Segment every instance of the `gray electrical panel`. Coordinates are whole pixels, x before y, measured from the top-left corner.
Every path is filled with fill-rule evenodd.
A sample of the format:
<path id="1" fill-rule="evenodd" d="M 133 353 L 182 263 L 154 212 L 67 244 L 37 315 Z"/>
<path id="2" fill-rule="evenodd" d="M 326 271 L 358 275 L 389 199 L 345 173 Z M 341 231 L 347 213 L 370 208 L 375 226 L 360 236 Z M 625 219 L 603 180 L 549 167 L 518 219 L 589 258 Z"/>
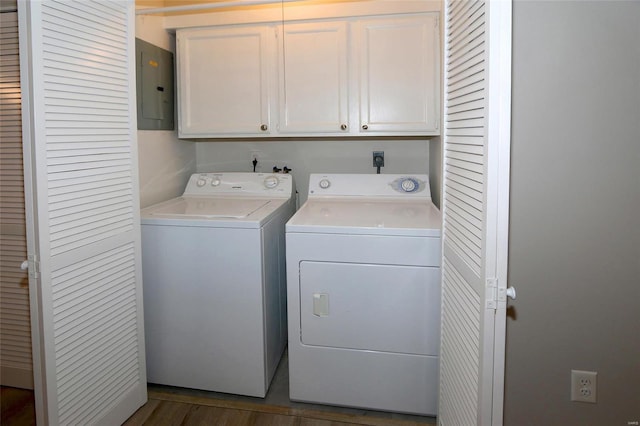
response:
<path id="1" fill-rule="evenodd" d="M 136 70 L 137 92 L 137 121 L 139 130 L 174 130 L 174 76 L 173 53 L 136 38 Z"/>

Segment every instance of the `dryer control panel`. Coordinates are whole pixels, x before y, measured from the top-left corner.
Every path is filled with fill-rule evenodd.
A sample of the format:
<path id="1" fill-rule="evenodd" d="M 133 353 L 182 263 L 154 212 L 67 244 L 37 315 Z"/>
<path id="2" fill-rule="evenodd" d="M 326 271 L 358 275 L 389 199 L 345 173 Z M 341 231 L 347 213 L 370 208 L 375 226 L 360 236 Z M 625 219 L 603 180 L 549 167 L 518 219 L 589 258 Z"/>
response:
<path id="1" fill-rule="evenodd" d="M 196 196 L 200 195 L 204 196 L 225 195 L 278 197 L 289 198 L 294 194 L 292 176 L 288 174 L 254 173 L 240 172 L 225 172 L 223 173 L 196 173 L 191 176 L 184 192 L 183 196 Z"/>
<path id="2" fill-rule="evenodd" d="M 338 197 L 342 196 L 349 197 L 394 197 L 431 199 L 428 175 L 423 174 L 409 175 L 385 174 L 310 174 L 308 197 Z"/>

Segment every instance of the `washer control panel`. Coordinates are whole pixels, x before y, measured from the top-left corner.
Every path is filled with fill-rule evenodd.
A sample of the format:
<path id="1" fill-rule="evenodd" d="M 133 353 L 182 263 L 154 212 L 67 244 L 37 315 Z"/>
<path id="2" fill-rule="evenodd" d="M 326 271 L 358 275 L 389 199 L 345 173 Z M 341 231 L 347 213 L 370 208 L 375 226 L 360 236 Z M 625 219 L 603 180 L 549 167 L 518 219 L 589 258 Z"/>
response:
<path id="1" fill-rule="evenodd" d="M 293 183 L 292 176 L 288 174 L 246 173 L 244 172 L 226 172 L 224 173 L 196 173 L 191 176 L 183 194 L 185 196 L 193 196 L 200 195 L 204 196 L 221 195 L 230 195 L 235 194 L 240 195 L 290 197 L 293 193 Z"/>
<path id="2" fill-rule="evenodd" d="M 328 196 L 335 197 L 340 196 L 389 197 L 398 197 L 431 198 L 428 175 L 418 174 L 414 175 L 356 174 L 310 174 L 308 197 L 321 196 Z"/>

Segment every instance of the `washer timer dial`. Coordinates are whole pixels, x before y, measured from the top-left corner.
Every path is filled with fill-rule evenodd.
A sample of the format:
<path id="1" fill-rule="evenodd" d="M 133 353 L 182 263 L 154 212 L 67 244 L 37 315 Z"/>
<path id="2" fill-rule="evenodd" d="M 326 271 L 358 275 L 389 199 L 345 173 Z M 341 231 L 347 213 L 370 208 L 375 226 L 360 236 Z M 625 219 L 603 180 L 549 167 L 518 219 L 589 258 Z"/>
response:
<path id="1" fill-rule="evenodd" d="M 266 188 L 271 189 L 275 188 L 279 183 L 279 181 L 277 177 L 275 176 L 269 176 L 264 179 L 263 183 Z"/>
<path id="2" fill-rule="evenodd" d="M 320 188 L 324 189 L 328 189 L 331 185 L 331 182 L 327 179 L 323 179 L 319 181 L 319 184 Z"/>

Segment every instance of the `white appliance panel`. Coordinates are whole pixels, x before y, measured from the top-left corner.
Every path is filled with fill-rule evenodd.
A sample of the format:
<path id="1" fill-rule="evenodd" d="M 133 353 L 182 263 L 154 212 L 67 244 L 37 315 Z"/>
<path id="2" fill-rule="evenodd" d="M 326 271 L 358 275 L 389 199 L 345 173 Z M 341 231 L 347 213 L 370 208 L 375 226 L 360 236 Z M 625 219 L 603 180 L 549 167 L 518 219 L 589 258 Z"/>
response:
<path id="1" fill-rule="evenodd" d="M 439 237 L 441 233 L 441 216 L 439 210 L 428 200 L 407 201 L 403 200 L 386 200 L 382 201 L 371 198 L 354 199 L 322 198 L 318 197 L 307 201 L 287 224 L 287 229 L 294 232 L 338 233 L 384 235 L 416 235 L 428 237 Z"/>
<path id="2" fill-rule="evenodd" d="M 259 396 L 264 392 L 265 381 L 256 382 L 255 377 L 264 377 L 263 341 L 263 300 L 260 233 L 253 230 L 196 227 L 152 226 L 142 225 L 144 277 L 145 330 L 147 350 L 150 355 L 147 361 L 148 381 L 153 383 Z"/>
<path id="3" fill-rule="evenodd" d="M 428 176 L 419 174 L 413 175 L 387 174 L 311 174 L 309 180 L 309 198 L 322 197 L 329 197 L 334 199 L 346 197 L 358 198 L 367 197 L 374 198 L 377 202 L 388 198 L 411 200 L 419 199 L 431 202 L 431 197 Z M 409 188 L 402 184 L 412 183 Z"/>
<path id="4" fill-rule="evenodd" d="M 391 238 L 387 236 L 376 235 L 304 233 L 292 232 L 288 229 L 286 235 L 287 258 L 292 254 L 290 247 L 300 247 L 303 253 L 292 253 L 296 257 L 301 256 L 301 260 L 319 260 L 327 262 L 343 262 L 377 264 L 427 266 L 440 267 L 440 259 L 441 247 L 439 238 L 428 238 L 404 236 L 395 236 Z M 299 266 L 295 263 L 296 272 Z"/>
<path id="5" fill-rule="evenodd" d="M 300 316 L 301 342 L 306 345 L 324 346 L 328 347 L 438 356 L 439 346 L 440 297 L 439 269 L 426 267 L 302 261 L 300 265 Z"/>
<path id="6" fill-rule="evenodd" d="M 291 175 L 285 174 L 238 172 L 228 172 L 224 173 L 196 173 L 191 176 L 186 186 L 183 196 L 227 197 L 231 196 L 257 198 L 263 197 L 272 198 L 291 198 L 293 190 L 293 180 Z"/>
<path id="7" fill-rule="evenodd" d="M 380 410 L 428 415 L 433 415 L 437 412 L 439 363 L 438 357 L 402 354 L 373 351 L 360 351 L 323 347 L 312 347 L 300 345 L 294 358 L 289 357 L 290 396 L 291 400 L 351 407 L 364 407 Z"/>

